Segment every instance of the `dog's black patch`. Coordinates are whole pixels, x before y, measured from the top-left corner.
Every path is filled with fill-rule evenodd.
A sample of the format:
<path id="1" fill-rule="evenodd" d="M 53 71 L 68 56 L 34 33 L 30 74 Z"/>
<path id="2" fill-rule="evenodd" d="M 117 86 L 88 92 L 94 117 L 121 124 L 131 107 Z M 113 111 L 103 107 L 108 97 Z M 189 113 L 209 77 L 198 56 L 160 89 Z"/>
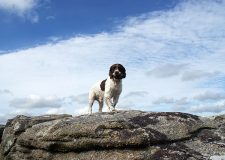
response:
<path id="1" fill-rule="evenodd" d="M 105 91 L 105 83 L 107 79 L 106 79 L 102 81 L 100 85 L 101 90 L 104 91 Z"/>

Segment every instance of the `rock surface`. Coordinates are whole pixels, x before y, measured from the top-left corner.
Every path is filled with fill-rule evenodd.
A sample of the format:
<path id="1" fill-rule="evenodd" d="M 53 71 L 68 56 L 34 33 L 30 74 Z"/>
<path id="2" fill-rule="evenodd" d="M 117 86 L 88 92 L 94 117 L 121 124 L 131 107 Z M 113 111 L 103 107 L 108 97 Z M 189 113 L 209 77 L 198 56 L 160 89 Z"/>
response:
<path id="1" fill-rule="evenodd" d="M 1 144 L 2 136 L 5 126 L 4 125 L 0 125 L 0 142 Z"/>
<path id="2" fill-rule="evenodd" d="M 0 159 L 5 160 L 41 160 L 94 160 L 143 160 L 154 159 L 159 160 L 161 159 L 176 160 L 184 159 L 197 160 L 210 159 L 210 157 L 221 156 L 225 155 L 225 116 L 221 116 L 206 118 L 184 113 L 174 112 L 162 112 L 156 113 L 152 112 L 132 111 L 118 111 L 120 112 L 98 113 L 90 115 L 85 115 L 74 117 L 67 115 L 53 115 L 33 117 L 19 116 L 7 121 L 2 138 Z"/>

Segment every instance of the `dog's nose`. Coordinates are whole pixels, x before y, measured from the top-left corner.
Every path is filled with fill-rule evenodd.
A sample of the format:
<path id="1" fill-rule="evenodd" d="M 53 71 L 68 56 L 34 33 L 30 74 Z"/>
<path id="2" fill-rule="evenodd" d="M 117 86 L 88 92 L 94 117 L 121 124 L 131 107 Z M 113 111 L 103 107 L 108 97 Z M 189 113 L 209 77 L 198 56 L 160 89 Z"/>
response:
<path id="1" fill-rule="evenodd" d="M 118 75 L 119 73 L 119 71 L 115 71 L 115 74 Z"/>

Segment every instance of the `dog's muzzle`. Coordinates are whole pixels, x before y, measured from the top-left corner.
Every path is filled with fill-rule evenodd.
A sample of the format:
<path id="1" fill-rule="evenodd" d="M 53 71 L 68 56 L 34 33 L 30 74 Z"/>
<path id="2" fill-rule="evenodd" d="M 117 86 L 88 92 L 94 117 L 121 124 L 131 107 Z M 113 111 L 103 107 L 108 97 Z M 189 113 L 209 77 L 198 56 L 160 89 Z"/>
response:
<path id="1" fill-rule="evenodd" d="M 113 75 L 115 79 L 122 79 L 123 78 L 123 74 L 120 72 L 119 71 L 115 71 Z"/>

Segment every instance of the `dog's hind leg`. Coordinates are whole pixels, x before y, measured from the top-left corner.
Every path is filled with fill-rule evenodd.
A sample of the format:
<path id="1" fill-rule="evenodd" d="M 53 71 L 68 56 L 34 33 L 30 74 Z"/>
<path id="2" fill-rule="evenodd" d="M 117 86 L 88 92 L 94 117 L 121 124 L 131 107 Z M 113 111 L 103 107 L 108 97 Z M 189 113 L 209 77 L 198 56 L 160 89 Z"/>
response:
<path id="1" fill-rule="evenodd" d="M 91 114 L 92 114 L 92 107 L 95 100 L 95 94 L 92 90 L 89 94 L 89 99 L 88 97 L 89 101 L 89 108 L 88 113 Z"/>
<path id="2" fill-rule="evenodd" d="M 103 98 L 101 98 L 98 100 L 99 104 L 99 112 L 102 112 L 102 107 L 103 109 L 104 102 Z"/>
<path id="3" fill-rule="evenodd" d="M 91 114 L 92 114 L 92 108 L 94 101 L 94 99 L 89 99 L 89 108 L 88 113 Z"/>

